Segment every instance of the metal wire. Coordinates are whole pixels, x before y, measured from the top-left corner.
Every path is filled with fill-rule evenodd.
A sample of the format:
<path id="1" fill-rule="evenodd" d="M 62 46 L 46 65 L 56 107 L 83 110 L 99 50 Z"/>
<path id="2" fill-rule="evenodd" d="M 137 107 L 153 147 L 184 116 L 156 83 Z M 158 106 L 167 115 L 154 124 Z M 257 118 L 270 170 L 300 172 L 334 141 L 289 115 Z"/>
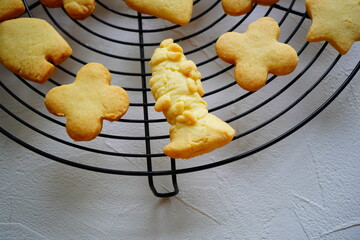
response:
<path id="1" fill-rule="evenodd" d="M 118 124 L 130 124 L 143 133 L 138 136 L 115 134 L 101 133 L 98 138 L 131 141 L 139 141 L 144 143 L 145 153 L 111 151 L 76 143 L 52 134 L 45 129 L 41 129 L 23 118 L 4 104 L 0 105 L 3 112 L 20 124 L 23 128 L 27 128 L 46 139 L 53 141 L 65 147 L 94 154 L 99 158 L 103 156 L 111 156 L 130 159 L 143 159 L 146 163 L 146 169 L 138 170 L 117 169 L 97 166 L 81 163 L 41 149 L 33 144 L 23 140 L 7 129 L 0 127 L 0 132 L 22 146 L 44 157 L 70 166 L 92 171 L 110 174 L 137 176 L 147 176 L 150 188 L 157 197 L 168 197 L 176 195 L 179 191 L 177 180 L 177 174 L 181 174 L 205 170 L 234 162 L 252 155 L 269 147 L 290 135 L 302 127 L 314 118 L 334 100 L 355 76 L 359 70 L 359 61 L 354 67 L 350 75 L 345 78 L 343 82 L 321 105 L 291 127 L 284 129 L 276 136 L 257 146 L 242 152 L 233 152 L 232 156 L 192 167 L 177 168 L 175 159 L 169 159 L 170 168 L 166 170 L 154 170 L 154 160 L 167 157 L 158 149 L 153 150 L 153 142 L 156 140 L 169 139 L 169 134 L 157 135 L 150 131 L 153 124 L 167 124 L 165 118 L 154 118 L 149 112 L 154 105 L 154 99 L 147 97 L 150 90 L 148 86 L 148 80 L 151 74 L 146 67 L 150 59 L 147 53 L 149 48 L 153 48 L 159 45 L 160 41 L 153 41 L 151 35 L 177 31 L 182 26 L 170 24 L 168 26 L 152 28 L 143 25 L 149 21 L 158 21 L 155 17 L 129 13 L 112 8 L 102 0 L 97 1 L 98 7 L 110 13 L 124 18 L 133 19 L 137 24 L 131 27 L 107 21 L 102 14 L 95 13 L 89 18 L 99 24 L 127 33 L 137 34 L 138 41 L 129 41 L 107 36 L 87 26 L 86 22 L 69 20 L 83 31 L 95 38 L 121 46 L 135 47 L 140 54 L 129 56 L 101 50 L 98 46 L 92 46 L 76 36 L 60 23 L 61 19 L 54 17 L 53 12 L 59 13 L 60 9 L 51 10 L 41 5 L 39 1 L 30 5 L 24 0 L 28 17 L 36 17 L 36 11 L 42 11 L 48 18 L 51 24 L 58 29 L 61 34 L 86 51 L 106 57 L 115 61 L 128 61 L 139 65 L 139 71 L 125 71 L 118 69 L 109 69 L 114 76 L 125 76 L 139 79 L 139 86 L 127 86 L 123 88 L 129 92 L 138 95 L 141 101 L 129 103 L 131 109 L 142 109 L 143 119 L 127 118 L 125 114 L 123 119 L 119 120 Z M 282 87 L 265 99 L 248 109 L 226 119 L 227 123 L 235 123 L 268 105 L 288 91 L 292 87 L 314 66 L 329 44 L 324 43 L 312 58 L 308 60 L 305 66 Z M 314 92 L 338 63 L 342 55 L 337 55 L 313 84 L 298 97 L 277 113 L 253 127 L 236 135 L 233 141 L 239 141 L 247 136 L 263 129 L 273 122 L 286 115 L 303 101 L 310 93 Z M 291 42 L 305 22 L 310 20 L 307 14 L 293 9 L 296 0 L 292 0 L 287 7 L 277 4 L 267 8 L 263 16 L 269 16 L 274 11 L 278 11 L 283 14 L 279 21 L 280 27 L 291 14 L 300 18 L 288 36 L 283 42 L 287 43 Z M 43 112 L 36 107 L 30 105 L 5 84 L 1 81 L 1 87 L 5 92 L 26 109 L 42 119 L 64 129 L 66 125 L 53 116 Z M 185 42 L 215 29 L 229 17 L 222 13 L 203 27 L 194 30 L 185 36 L 175 38 L 175 42 Z M 245 92 L 235 98 L 209 108 L 209 112 L 215 112 L 226 109 L 253 96 L 255 92 Z M 221 5 L 221 0 L 217 0 L 202 7 L 192 19 L 190 23 L 196 23 Z M 167 175 L 171 176 L 172 191 L 161 193 L 155 186 L 155 176 Z M 17 75 L 18 83 L 24 85 L 30 94 L 41 98 L 45 97 L 46 92 Z M 206 93 L 203 97 L 210 98 L 237 86 L 235 81 L 229 81 Z M 238 19 L 233 25 L 226 29 L 221 29 L 222 32 L 235 31 L 241 27 L 251 18 L 253 11 L 257 11 L 258 6 L 255 5 L 252 11 Z M 218 36 L 213 36 L 213 38 L 185 51 L 186 55 L 197 54 L 201 51 L 214 45 Z M 220 78 L 226 73 L 233 71 L 233 66 L 226 66 L 202 78 L 203 83 L 209 82 L 216 78 Z M 206 66 L 218 60 L 218 56 L 213 55 L 196 63 L 198 67 Z M 57 66 L 58 70 L 72 78 L 77 75 L 69 68 L 62 65 Z M 75 63 L 83 65 L 90 61 L 74 54 L 71 59 Z M 306 40 L 297 52 L 300 57 L 307 48 L 309 44 Z M 52 77 L 48 82 L 55 86 L 62 84 Z M 276 80 L 278 76 L 271 76 L 266 83 L 269 85 Z M 206 5 L 200 0 L 196 0 L 193 5 Z"/>

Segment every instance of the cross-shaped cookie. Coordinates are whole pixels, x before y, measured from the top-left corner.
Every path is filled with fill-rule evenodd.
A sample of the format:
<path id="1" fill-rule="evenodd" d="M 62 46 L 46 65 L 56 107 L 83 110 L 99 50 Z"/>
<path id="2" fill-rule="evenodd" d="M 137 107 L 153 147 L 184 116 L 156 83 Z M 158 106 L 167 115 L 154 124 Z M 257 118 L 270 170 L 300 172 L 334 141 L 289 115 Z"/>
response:
<path id="1" fill-rule="evenodd" d="M 231 64 L 236 65 L 235 70 L 235 79 L 240 86 L 246 90 L 251 91 L 256 91 L 265 85 L 267 78 L 269 72 L 276 75 L 285 75 L 291 73 L 296 68 L 298 61 L 298 57 L 296 52 L 291 46 L 277 41 L 280 33 L 280 29 L 277 23 L 274 19 L 267 17 L 263 17 L 249 25 L 246 33 L 229 32 L 220 36 L 216 43 L 216 52 L 221 59 Z"/>
<path id="2" fill-rule="evenodd" d="M 100 132 L 102 128 L 102 119 L 113 121 L 117 120 L 125 114 L 129 105 L 129 99 L 127 94 L 123 88 L 116 86 L 109 86 L 111 79 L 111 74 L 104 66 L 98 63 L 89 63 L 80 69 L 73 83 L 56 87 L 50 90 L 46 95 L 45 100 L 45 104 L 49 112 L 56 116 L 67 116 L 66 129 L 70 137 L 76 141 L 88 141 L 94 139 Z"/>
<path id="3" fill-rule="evenodd" d="M 274 4 L 278 2 L 280 0 L 222 0 L 222 5 L 225 13 L 229 15 L 236 16 L 238 16 L 250 12 L 254 4 L 257 3 L 261 5 L 269 6 Z"/>
<path id="4" fill-rule="evenodd" d="M 341 54 L 346 54 L 354 42 L 360 40 L 360 1 L 356 0 L 307 0 L 305 4 L 307 12 L 312 19 L 312 24 L 307 36 L 307 40 L 310 42 L 327 41 Z"/>

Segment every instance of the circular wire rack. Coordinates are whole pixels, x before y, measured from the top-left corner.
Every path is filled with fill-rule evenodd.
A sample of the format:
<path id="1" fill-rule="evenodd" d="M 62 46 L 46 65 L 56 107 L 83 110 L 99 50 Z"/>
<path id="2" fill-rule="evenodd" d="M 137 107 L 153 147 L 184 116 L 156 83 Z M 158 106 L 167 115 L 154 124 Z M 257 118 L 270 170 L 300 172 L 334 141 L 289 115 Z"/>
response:
<path id="1" fill-rule="evenodd" d="M 69 43 L 73 49 L 73 55 L 57 68 L 56 72 L 47 83 L 41 85 L 27 81 L 20 76 L 14 75 L 15 80 L 1 79 L 2 95 L 1 108 L 9 120 L 2 125 L 1 132 L 14 141 L 36 153 L 61 163 L 82 169 L 111 174 L 138 176 L 147 176 L 150 188 L 157 197 L 167 197 L 176 195 L 179 191 L 176 175 L 209 169 L 240 160 L 263 150 L 284 139 L 308 123 L 331 103 L 356 75 L 359 69 L 359 62 L 348 62 L 347 56 L 341 56 L 325 42 L 308 44 L 305 37 L 311 22 L 303 6 L 305 1 L 284 0 L 272 6 L 254 5 L 252 11 L 245 15 L 234 17 L 224 15 L 220 1 L 195 0 L 193 16 L 189 24 L 182 26 L 172 24 L 161 19 L 135 12 L 127 7 L 124 1 L 97 0 L 96 10 L 88 19 L 81 21 L 71 19 L 62 8 L 46 8 L 38 1 L 24 0 L 27 17 L 45 18 Z M 230 124 L 236 131 L 236 135 L 230 144 L 211 153 L 189 160 L 179 160 L 168 158 L 163 154 L 162 149 L 169 141 L 168 131 L 170 127 L 163 115 L 153 110 L 154 101 L 147 83 L 151 75 L 148 64 L 155 48 L 166 38 L 172 38 L 181 45 L 187 58 L 195 62 L 203 76 L 202 81 L 205 91 L 204 99 L 208 102 L 209 111 Z M 113 123 L 104 122 L 102 133 L 92 142 L 74 142 L 67 135 L 65 129 L 65 119 L 56 117 L 48 113 L 44 107 L 43 100 L 47 91 L 56 86 L 73 82 L 79 68 L 89 62 L 100 62 L 110 70 L 113 79 L 111 84 L 121 86 L 128 92 L 130 99 L 130 106 L 127 114 L 121 119 Z M 233 78 L 233 66 L 223 62 L 217 57 L 214 47 L 217 38 L 222 34 L 229 31 L 244 32 L 248 24 L 262 16 L 269 16 L 277 20 L 281 29 L 280 41 L 291 45 L 296 49 L 301 63 L 292 74 L 283 77 L 269 75 L 267 83 L 263 88 L 255 92 L 246 92 L 237 85 Z M 160 175 L 169 176 L 172 188 L 165 192 L 158 191 L 153 179 Z M 329 77 L 333 71 L 338 71 L 345 61 L 351 70 L 349 75 L 340 75 L 336 78 Z M 34 135 L 43 141 L 28 141 Z"/>

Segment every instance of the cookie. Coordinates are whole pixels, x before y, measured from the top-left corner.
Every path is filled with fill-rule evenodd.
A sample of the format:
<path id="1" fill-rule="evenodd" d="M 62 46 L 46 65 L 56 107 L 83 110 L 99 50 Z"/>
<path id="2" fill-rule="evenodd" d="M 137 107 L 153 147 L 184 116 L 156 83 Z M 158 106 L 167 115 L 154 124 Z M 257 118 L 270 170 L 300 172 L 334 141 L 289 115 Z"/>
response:
<path id="1" fill-rule="evenodd" d="M 181 25 L 185 25 L 190 21 L 192 13 L 193 7 L 193 0 L 125 0 L 126 4 L 131 8 L 141 13 L 147 14 L 158 17 L 176 24 Z"/>
<path id="2" fill-rule="evenodd" d="M 231 141 L 235 133 L 234 129 L 229 125 L 214 115 L 209 113 L 207 109 L 207 104 L 201 97 L 204 93 L 201 81 L 201 75 L 196 66 L 192 61 L 187 60 L 183 53 L 183 49 L 171 39 L 166 39 L 160 45 L 160 47 L 155 50 L 150 62 L 152 74 L 149 84 L 153 95 L 156 101 L 155 110 L 159 112 L 162 111 L 166 118 L 168 123 L 172 125 L 170 129 L 170 143 L 162 149 L 166 155 L 172 158 L 182 158 L 186 159 L 210 152 L 227 144 Z"/>
<path id="3" fill-rule="evenodd" d="M 76 141 L 88 141 L 93 139 L 98 136 L 102 128 L 102 120 L 116 121 L 122 117 L 126 112 L 129 106 L 129 99 L 127 93 L 123 88 L 116 86 L 110 86 L 111 78 L 111 73 L 102 64 L 96 63 L 89 63 L 82 67 L 77 74 L 75 81 L 73 83 L 56 87 L 50 90 L 46 95 L 44 103 L 49 112 L 57 116 L 64 116 L 67 118 L 66 127 L 66 131 L 71 138 Z"/>
<path id="4" fill-rule="evenodd" d="M 53 73 L 55 69 L 53 64 L 58 65 L 65 61 L 72 53 L 72 49 L 68 44 L 49 23 L 44 20 L 33 18 L 19 18 L 5 21 L 0 24 L 0 62 L 10 71 L 21 76 L 25 79 L 40 83 L 43 83 L 48 80 Z"/>
<path id="5" fill-rule="evenodd" d="M 277 75 L 285 75 L 294 71 L 298 63 L 298 57 L 296 52 L 291 46 L 277 41 L 280 33 L 280 29 L 277 23 L 274 19 L 267 17 L 263 17 L 249 25 L 245 33 L 229 32 L 220 36 L 216 43 L 216 50 L 218 57 L 227 62 L 236 65 L 234 74 L 236 82 L 244 89 L 250 91 L 255 91 L 264 86 L 267 80 L 268 72 Z"/>
<path id="6" fill-rule="evenodd" d="M 238 16 L 250 12 L 253 7 L 254 4 L 257 3 L 261 5 L 270 6 L 278 2 L 280 0 L 222 0 L 222 4 L 224 12 L 229 15 L 234 16 Z"/>
<path id="7" fill-rule="evenodd" d="M 0 22 L 18 17 L 19 16 L 25 12 L 25 7 L 22 0 L 0 0 Z"/>
<path id="8" fill-rule="evenodd" d="M 360 41 L 360 1 L 356 0 L 306 0 L 305 4 L 308 15 L 312 18 L 312 24 L 307 35 L 307 41 L 311 42 L 326 41 L 330 43 L 339 53 L 343 55 L 347 53 L 355 41 Z"/>
<path id="9" fill-rule="evenodd" d="M 96 5 L 95 0 L 40 0 L 41 3 L 46 6 L 51 8 L 64 7 L 65 10 L 70 17 L 77 20 L 83 20 L 90 16 L 94 11 Z"/>

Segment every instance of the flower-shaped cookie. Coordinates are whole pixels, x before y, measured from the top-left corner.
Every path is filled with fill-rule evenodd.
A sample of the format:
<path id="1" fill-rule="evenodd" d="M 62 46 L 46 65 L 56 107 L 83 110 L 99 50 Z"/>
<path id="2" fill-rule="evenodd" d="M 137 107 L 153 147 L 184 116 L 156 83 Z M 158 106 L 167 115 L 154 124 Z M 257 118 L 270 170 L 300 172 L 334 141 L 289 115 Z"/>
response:
<path id="1" fill-rule="evenodd" d="M 104 66 L 98 63 L 89 63 L 80 69 L 76 77 L 75 81 L 71 84 L 59 86 L 52 89 L 48 92 L 45 98 L 45 104 L 49 112 L 56 116 L 67 116 L 66 129 L 70 137 L 76 141 L 88 141 L 94 139 L 100 132 L 102 128 L 102 119 L 113 121 L 117 120 L 125 114 L 129 105 L 129 99 L 127 93 L 123 88 L 116 86 L 109 86 L 111 79 L 111 74 Z"/>
<path id="2" fill-rule="evenodd" d="M 296 52 L 291 46 L 277 41 L 280 33 L 280 28 L 274 19 L 267 17 L 263 17 L 249 25 L 246 33 L 229 32 L 220 36 L 216 43 L 216 52 L 221 59 L 231 64 L 235 64 L 235 79 L 240 86 L 246 90 L 251 91 L 255 91 L 264 86 L 267 80 L 268 72 L 277 75 L 285 75 L 290 73 L 295 70 L 298 62 L 298 57 Z"/>
<path id="3" fill-rule="evenodd" d="M 222 0 L 222 5 L 225 13 L 229 15 L 236 16 L 238 16 L 250 12 L 254 4 L 257 3 L 261 5 L 270 6 L 278 2 L 280 0 Z"/>
<path id="4" fill-rule="evenodd" d="M 310 42 L 327 41 L 341 54 L 346 54 L 354 42 L 360 40 L 360 1 L 356 0 L 307 0 L 305 4 L 307 12 L 312 19 L 312 24 L 307 36 L 307 40 Z"/>
<path id="5" fill-rule="evenodd" d="M 83 20 L 85 19 L 92 14 L 95 9 L 95 0 L 40 0 L 41 3 L 46 6 L 51 8 L 64 7 L 64 8 L 67 13 L 71 18 L 79 20 Z"/>

